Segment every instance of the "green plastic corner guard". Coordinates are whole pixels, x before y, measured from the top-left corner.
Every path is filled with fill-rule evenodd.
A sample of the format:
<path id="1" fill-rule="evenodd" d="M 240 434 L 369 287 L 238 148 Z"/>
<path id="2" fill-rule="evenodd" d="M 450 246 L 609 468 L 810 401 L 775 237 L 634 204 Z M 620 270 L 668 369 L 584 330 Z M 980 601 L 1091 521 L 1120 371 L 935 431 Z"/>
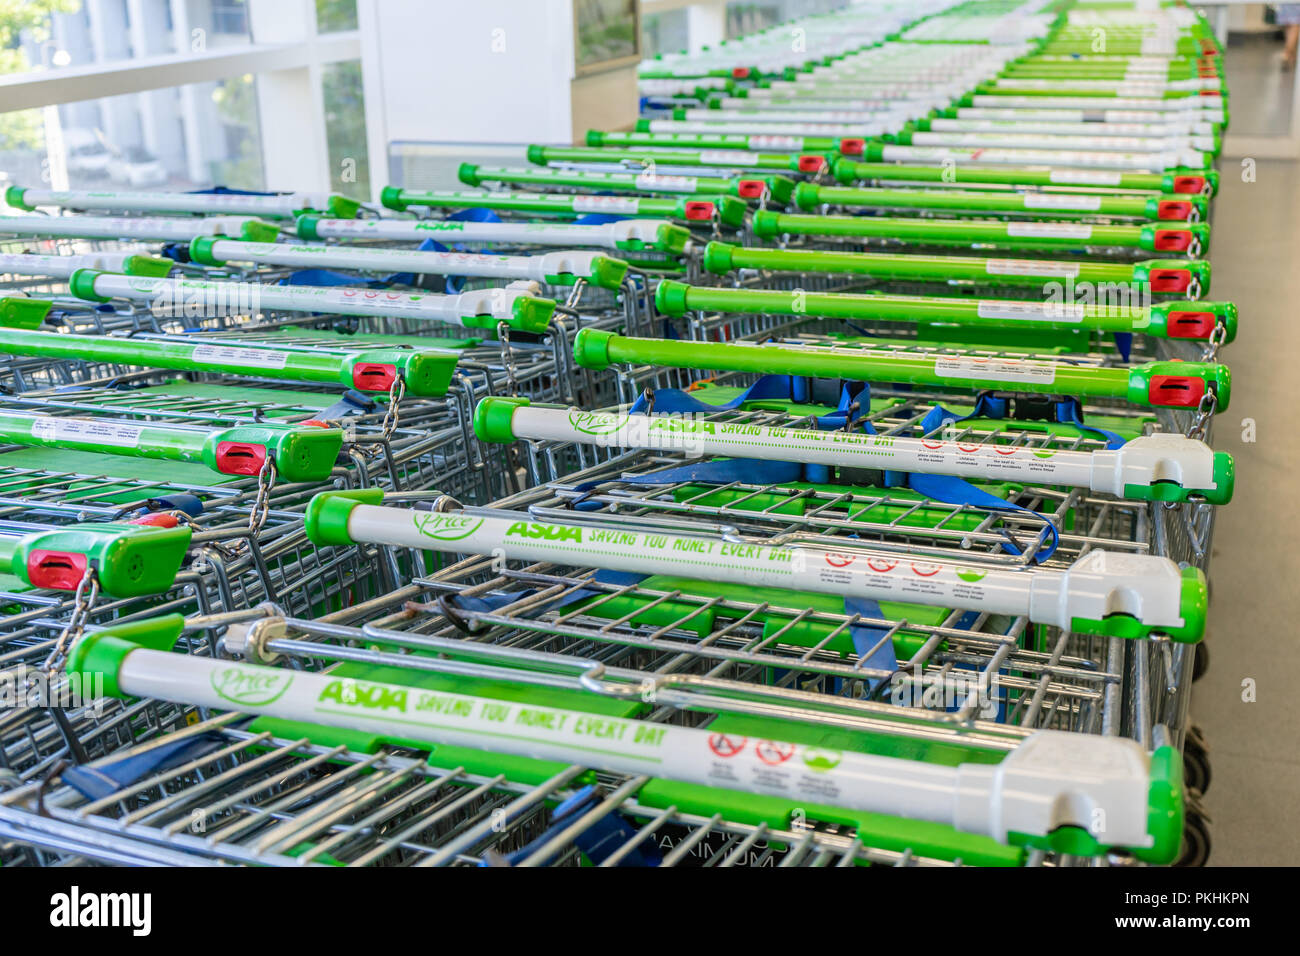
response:
<path id="1" fill-rule="evenodd" d="M 529 296 L 520 296 L 512 303 L 512 316 L 506 323 L 514 330 L 540 335 L 547 331 L 558 303 L 551 299 Z M 465 315 L 461 317 L 462 324 L 468 328 L 480 328 L 494 331 L 501 320 L 490 314 L 484 315 Z"/>
<path id="2" fill-rule="evenodd" d="M 205 236 L 197 236 L 189 242 L 188 253 L 191 261 L 202 265 L 217 266 L 223 264 L 224 260 L 216 258 L 213 252 L 213 246 L 219 237 Z"/>
<path id="3" fill-rule="evenodd" d="M 351 545 L 355 543 L 348 534 L 348 523 L 351 512 L 358 504 L 378 505 L 383 503 L 384 493 L 380 487 L 348 490 L 323 492 L 314 496 L 309 503 L 305 515 L 305 527 L 308 538 L 316 545 Z"/>
<path id="4" fill-rule="evenodd" d="M 466 163 L 462 163 L 458 165 L 457 176 L 459 181 L 468 185 L 476 186 L 481 184 L 482 180 L 478 177 L 478 164 Z"/>
<path id="5" fill-rule="evenodd" d="M 1158 501 L 1176 503 L 1198 498 L 1215 505 L 1227 505 L 1232 499 L 1235 487 L 1235 462 L 1230 452 L 1216 451 L 1213 455 L 1212 475 L 1214 483 L 1214 488 L 1187 488 L 1173 482 L 1161 481 L 1147 485 L 1124 485 L 1123 497 L 1135 500 Z"/>
<path id="6" fill-rule="evenodd" d="M 638 239 L 632 239 L 625 241 L 616 241 L 615 246 L 624 252 L 633 252 L 650 250 L 677 256 L 684 254 L 688 245 L 693 240 L 690 231 L 684 227 L 665 222 L 657 225 L 655 241 L 648 243 Z"/>
<path id="7" fill-rule="evenodd" d="M 598 255 L 591 259 L 591 274 L 588 281 L 599 288 L 612 289 L 618 289 L 626 277 L 630 267 L 628 262 L 610 256 Z M 574 277 L 570 276 L 570 282 Z"/>
<path id="8" fill-rule="evenodd" d="M 304 239 L 317 240 L 320 238 L 317 230 L 317 226 L 321 217 L 314 214 L 303 214 L 298 216 L 295 222 L 295 230 L 297 237 Z M 385 192 L 391 188 L 386 186 Z"/>
<path id="9" fill-rule="evenodd" d="M 398 211 L 404 211 L 408 208 L 407 204 L 401 197 L 403 190 L 394 186 L 385 186 L 381 191 L 380 201 L 382 206 Z"/>
<path id="10" fill-rule="evenodd" d="M 480 440 L 494 444 L 509 444 L 516 440 L 513 430 L 512 422 L 514 413 L 517 408 L 530 405 L 530 400 L 524 397 L 488 396 L 480 400 L 476 406 L 473 416 L 473 426 L 476 434 Z"/>
<path id="11" fill-rule="evenodd" d="M 5 199 L 7 204 L 12 207 L 22 209 L 26 211 L 35 211 L 35 207 L 27 204 L 24 199 L 26 188 L 18 186 L 9 186 L 5 192 Z"/>
<path id="12" fill-rule="evenodd" d="M 608 344 L 614 333 L 603 330 L 587 328 L 579 331 L 575 339 L 573 349 L 576 363 L 581 367 L 594 370 L 603 370 L 613 364 L 609 359 Z"/>
<path id="13" fill-rule="evenodd" d="M 1181 625 L 1146 625 L 1130 615 L 1117 613 L 1100 620 L 1077 617 L 1071 619 L 1071 631 L 1131 639 L 1140 639 L 1162 634 L 1177 643 L 1192 644 L 1199 642 L 1204 635 L 1208 605 L 1208 587 L 1204 572 L 1194 567 L 1186 567 L 1181 571 L 1180 605 Z"/>
<path id="14" fill-rule="evenodd" d="M 0 328 L 35 330 L 40 327 L 53 305 L 51 301 L 20 296 L 9 296 L 0 298 Z"/>
<path id="15" fill-rule="evenodd" d="M 168 259 L 146 256 L 132 255 L 125 258 L 123 264 L 123 274 L 138 277 L 163 278 L 169 275 L 175 263 Z"/>
<path id="16" fill-rule="evenodd" d="M 172 587 L 191 540 L 191 529 L 183 526 L 167 528 L 121 523 L 84 523 L 27 534 L 12 542 L 9 560 L 11 573 L 30 585 L 28 565 L 33 552 L 55 552 L 81 554 L 95 567 L 101 590 L 114 597 L 129 598 L 163 593 Z"/>
<path id="17" fill-rule="evenodd" d="M 254 242 L 274 242 L 279 238 L 280 232 L 279 228 L 273 224 L 257 220 L 250 220 L 241 224 L 240 234 L 239 238 L 245 241 Z"/>
<path id="18" fill-rule="evenodd" d="M 226 442 L 245 443 L 261 445 L 274 457 L 277 473 L 289 481 L 322 481 L 329 477 L 341 451 L 344 436 L 341 429 L 312 426 L 274 427 L 253 424 L 235 426 L 214 432 L 205 440 L 202 452 L 203 461 L 217 471 L 217 450 L 219 445 Z"/>
<path id="19" fill-rule="evenodd" d="M 169 614 L 163 616 L 114 625 L 82 636 L 73 646 L 69 654 L 66 668 L 68 675 L 77 674 L 83 680 L 82 687 L 95 687 L 94 678 L 102 676 L 102 687 L 107 696 L 122 698 L 129 696 L 122 692 L 117 680 L 122 663 L 132 651 L 142 648 L 163 651 L 170 650 L 180 637 L 184 626 L 184 617 L 180 614 Z"/>
<path id="20" fill-rule="evenodd" d="M 73 272 L 69 279 L 69 290 L 73 296 L 86 300 L 98 302 L 108 302 L 111 298 L 98 294 L 94 289 L 95 278 L 105 273 L 97 270 L 87 269 L 78 269 Z"/>
<path id="21" fill-rule="evenodd" d="M 1132 267 L 1133 281 L 1144 284 L 1151 284 L 1151 271 L 1163 270 L 1184 271 L 1191 273 L 1193 280 L 1198 281 L 1202 295 L 1210 291 L 1211 269 L 1208 261 L 1200 259 L 1153 259 L 1134 263 Z"/>
<path id="22" fill-rule="evenodd" d="M 1143 407 L 1151 406 L 1149 398 L 1152 378 L 1156 376 L 1191 377 L 1198 378 L 1205 382 L 1207 389 L 1214 392 L 1217 411 L 1224 411 L 1229 407 L 1231 396 L 1231 373 L 1229 367 L 1222 364 L 1172 360 L 1150 362 L 1129 369 L 1126 399 L 1136 405 Z"/>
<path id="23" fill-rule="evenodd" d="M 333 218 L 352 219 L 356 218 L 361 208 L 361 203 L 351 198 L 336 194 L 331 194 L 327 202 L 325 211 Z"/>
<path id="24" fill-rule="evenodd" d="M 1062 827 L 1049 834 L 1037 836 L 1012 831 L 1008 835 L 1009 842 L 1014 845 L 1080 856 L 1098 856 L 1112 849 L 1128 851 L 1139 861 L 1160 865 L 1172 863 L 1180 852 L 1185 814 L 1182 755 L 1172 745 L 1156 748 L 1150 757 L 1148 793 L 1147 830 L 1152 839 L 1152 846 L 1144 848 L 1114 847 L 1103 843 L 1079 827 Z"/>

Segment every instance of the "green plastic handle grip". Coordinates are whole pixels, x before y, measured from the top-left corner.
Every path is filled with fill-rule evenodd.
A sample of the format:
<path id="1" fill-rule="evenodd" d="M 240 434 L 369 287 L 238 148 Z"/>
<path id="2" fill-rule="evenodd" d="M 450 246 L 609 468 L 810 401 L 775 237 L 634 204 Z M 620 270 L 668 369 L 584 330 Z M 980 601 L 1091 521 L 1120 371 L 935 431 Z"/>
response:
<path id="1" fill-rule="evenodd" d="M 465 163 L 459 167 L 458 178 L 467 185 L 479 185 L 484 182 L 543 185 L 653 193 L 685 193 L 703 195 L 725 195 L 751 199 L 758 198 L 751 185 L 757 183 L 766 187 L 772 200 L 781 205 L 789 204 L 796 184 L 784 176 L 760 173 L 745 177 L 671 176 L 643 173 L 624 173 L 544 168 L 536 169 L 489 168 Z"/>
<path id="2" fill-rule="evenodd" d="M 0 409 L 0 441 L 35 447 L 53 447 L 159 460 L 170 460 L 202 463 L 214 471 L 226 475 L 257 475 L 268 457 L 273 458 L 279 475 L 290 481 L 322 481 L 329 477 L 342 446 L 342 430 L 311 425 L 252 424 L 213 428 L 102 417 L 91 418 L 37 415 Z"/>
<path id="3" fill-rule="evenodd" d="M 681 315 L 693 311 L 756 314 L 798 315 L 871 321 L 959 323 L 968 327 L 1079 329 L 1112 332 L 1140 332 L 1157 337 L 1207 340 L 1218 326 L 1223 326 L 1224 343 L 1235 338 L 1238 312 L 1234 304 L 1225 302 L 1171 301 L 1118 308 L 1110 304 L 1077 304 L 1024 302 L 1017 300 L 979 300 L 957 297 L 934 297 L 723 288 L 693 285 L 664 279 L 656 286 L 656 309 L 664 315 Z"/>
<path id="4" fill-rule="evenodd" d="M 74 592 L 89 566 L 94 568 L 101 590 L 114 597 L 127 598 L 164 593 L 173 586 L 191 539 L 191 530 L 183 525 L 170 528 L 122 523 L 83 523 L 66 527 L 34 532 L 18 536 L 0 536 L 0 568 L 17 577 L 29 586 Z"/>
<path id="5" fill-rule="evenodd" d="M 1120 217 L 1147 220 L 1185 220 L 1205 217 L 1207 209 L 1204 197 L 1187 195 L 1131 196 L 1092 194 L 1031 192 L 1027 193 L 942 189 L 919 189 L 831 186 L 802 182 L 795 187 L 793 201 L 802 210 L 815 210 L 823 206 L 841 206 L 865 208 L 941 210 L 950 213 L 990 214 L 994 213 L 1019 214 L 1039 219 L 1073 219 L 1089 216 Z"/>
<path id="6" fill-rule="evenodd" d="M 747 202 L 735 197 L 720 195 L 694 195 L 671 198 L 640 196 L 614 197 L 559 194 L 539 194 L 500 192 L 489 193 L 413 191 L 389 186 L 381 192 L 381 203 L 387 208 L 403 211 L 413 206 L 461 209 L 481 208 L 533 214 L 559 215 L 568 217 L 603 211 L 646 218 L 669 218 L 686 222 L 710 223 L 716 215 L 721 224 L 738 229 L 744 225 L 748 209 Z"/>
<path id="7" fill-rule="evenodd" d="M 1077 283 L 1148 286 L 1152 293 L 1184 293 L 1195 287 L 1201 293 L 1209 291 L 1210 277 L 1209 264 L 1203 260 L 1152 260 L 1135 263 L 1116 263 L 1085 260 L 1044 260 L 873 253 L 844 253 L 831 251 L 774 249 L 743 247 L 721 242 L 709 242 L 701 260 L 705 270 L 722 276 L 740 269 L 766 270 L 785 272 L 863 275 L 882 280 L 907 280 L 946 283 L 959 279 L 986 285 L 1042 286 L 1053 281 L 1063 285 L 1068 280 Z"/>
<path id="8" fill-rule="evenodd" d="M 971 219 L 941 219 L 913 217 L 801 215 L 762 210 L 753 215 L 754 235 L 767 238 L 788 235 L 870 238 L 923 245 L 999 247 L 1010 250 L 1042 249 L 1051 250 L 1076 249 L 1082 247 L 1115 247 L 1154 252 L 1187 251 L 1196 246 L 1204 250 L 1209 240 L 1209 225 L 1202 223 L 1150 223 L 1127 225 L 1099 225 L 1068 222 L 1018 222 Z"/>
<path id="9" fill-rule="evenodd" d="M 151 368 L 220 373 L 288 381 L 339 385 L 368 392 L 388 393 L 396 374 L 401 375 L 409 395 L 428 397 L 445 395 L 459 359 L 454 352 L 432 349 L 366 349 L 353 352 L 290 350 L 258 345 L 206 344 L 200 339 L 187 343 L 83 334 L 62 334 L 7 328 L 0 329 L 0 353 L 118 363 Z"/>
<path id="10" fill-rule="evenodd" d="M 594 329 L 583 329 L 574 341 L 576 363 L 591 370 L 626 364 L 729 371 L 802 375 L 823 378 L 1000 390 L 1123 400 L 1140 407 L 1196 408 L 1205 392 L 1213 392 L 1220 410 L 1227 408 L 1231 390 L 1231 374 L 1225 365 L 1194 362 L 1153 362 L 1127 368 L 1091 367 L 1032 360 L 1023 362 L 978 356 L 902 355 L 841 346 L 835 348 L 776 344 L 718 343 L 629 337 Z"/>

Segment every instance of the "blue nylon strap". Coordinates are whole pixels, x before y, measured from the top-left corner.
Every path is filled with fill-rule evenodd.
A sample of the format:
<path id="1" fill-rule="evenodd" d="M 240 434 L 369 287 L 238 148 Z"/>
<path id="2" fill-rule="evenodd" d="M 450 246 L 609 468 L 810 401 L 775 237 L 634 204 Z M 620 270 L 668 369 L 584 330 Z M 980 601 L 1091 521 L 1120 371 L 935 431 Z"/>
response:
<path id="1" fill-rule="evenodd" d="M 188 191 L 188 194 L 197 195 L 236 195 L 259 196 L 272 196 L 283 195 L 282 193 L 239 189 L 219 185 L 209 188 Z"/>
<path id="2" fill-rule="evenodd" d="M 1133 340 L 1133 333 L 1119 332 L 1114 332 L 1114 337 L 1115 345 L 1121 356 L 1123 361 L 1127 363 L 1130 359 Z"/>
<path id="3" fill-rule="evenodd" d="M 921 422 L 922 433 L 927 435 L 949 423 L 959 423 L 973 418 L 1004 419 L 1009 411 L 1009 400 L 989 392 L 982 392 L 977 397 L 974 409 L 969 415 L 961 416 L 936 404 L 926 415 Z M 1117 449 L 1125 444 L 1126 439 L 1116 433 L 1084 424 L 1081 406 L 1077 398 L 1067 397 L 1055 400 L 1052 406 L 1053 422 L 1073 425 L 1082 431 L 1096 435 L 1104 440 L 1108 449 Z"/>
<path id="4" fill-rule="evenodd" d="M 317 413 L 322 419 L 329 420 L 339 419 L 354 415 L 367 414 L 375 409 L 377 402 L 355 389 L 347 389 L 335 403 L 323 409 Z"/>
<path id="5" fill-rule="evenodd" d="M 140 780 L 214 752 L 227 745 L 230 740 L 215 730 L 164 743 L 141 752 L 92 766 L 87 765 L 68 768 L 61 773 L 61 780 L 89 799 L 94 800 L 104 798 Z M 245 726 L 254 718 L 250 717 L 231 725 L 234 729 Z"/>

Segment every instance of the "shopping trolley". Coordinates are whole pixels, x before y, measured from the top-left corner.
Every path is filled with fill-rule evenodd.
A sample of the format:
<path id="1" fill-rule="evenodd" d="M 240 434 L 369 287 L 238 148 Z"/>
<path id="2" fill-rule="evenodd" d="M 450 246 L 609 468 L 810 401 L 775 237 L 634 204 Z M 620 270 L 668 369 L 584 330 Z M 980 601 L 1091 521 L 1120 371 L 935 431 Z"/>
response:
<path id="1" fill-rule="evenodd" d="M 291 220 L 304 212 L 321 212 L 339 218 L 354 218 L 362 208 L 357 201 L 337 194 L 309 193 L 252 194 L 232 192 L 175 193 L 171 192 L 51 190 L 28 188 L 14 185 L 6 189 L 5 200 L 11 207 L 31 211 L 49 207 L 80 211 L 103 211 L 154 214 L 229 215 Z"/>

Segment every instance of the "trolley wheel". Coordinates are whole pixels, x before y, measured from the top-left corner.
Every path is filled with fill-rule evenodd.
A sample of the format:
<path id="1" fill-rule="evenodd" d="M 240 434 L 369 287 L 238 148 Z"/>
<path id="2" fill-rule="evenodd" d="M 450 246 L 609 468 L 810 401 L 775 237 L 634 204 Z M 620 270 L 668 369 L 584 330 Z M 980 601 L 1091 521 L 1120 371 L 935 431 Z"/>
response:
<path id="1" fill-rule="evenodd" d="M 1185 786 L 1189 789 L 1204 794 L 1208 791 L 1212 778 L 1212 774 L 1210 762 L 1206 749 L 1189 735 L 1184 745 L 1183 758 Z"/>
<path id="2" fill-rule="evenodd" d="M 1179 857 L 1174 863 L 1174 867 L 1202 867 L 1206 865 L 1211 853 L 1212 843 L 1207 822 L 1201 814 L 1190 810 L 1185 817 L 1182 845 Z"/>
<path id="3" fill-rule="evenodd" d="M 1194 682 L 1200 680 L 1208 670 L 1210 665 L 1210 653 L 1207 644 L 1204 639 L 1195 645 L 1192 678 Z"/>

